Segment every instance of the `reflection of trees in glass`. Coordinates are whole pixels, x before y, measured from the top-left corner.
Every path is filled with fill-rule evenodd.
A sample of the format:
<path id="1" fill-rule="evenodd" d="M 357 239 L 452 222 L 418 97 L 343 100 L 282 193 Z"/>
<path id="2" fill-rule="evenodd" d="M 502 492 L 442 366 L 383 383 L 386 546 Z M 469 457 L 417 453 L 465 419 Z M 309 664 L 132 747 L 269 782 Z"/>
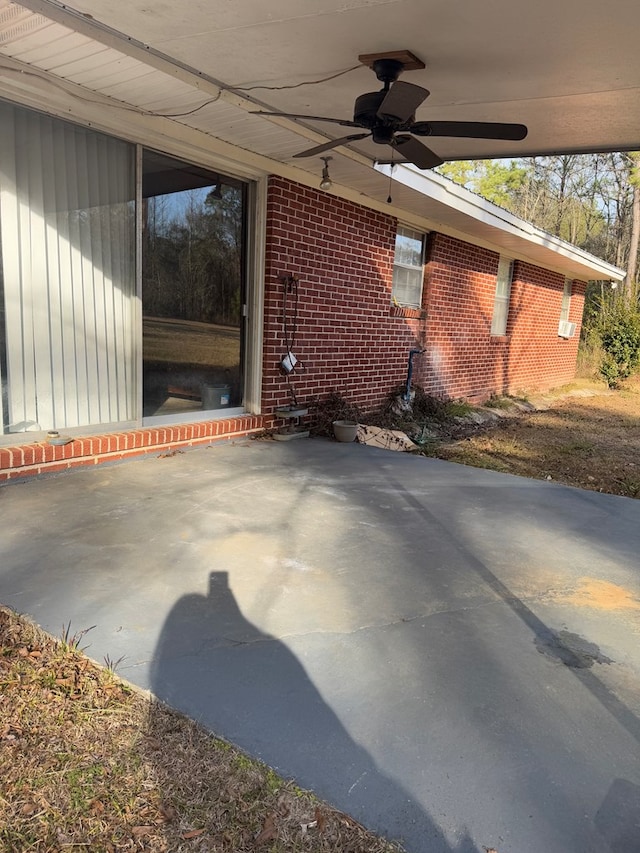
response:
<path id="1" fill-rule="evenodd" d="M 151 197 L 144 202 L 146 223 L 143 242 L 143 311 L 146 316 L 167 317 L 239 326 L 241 314 L 243 200 L 242 189 L 222 185 L 219 199 L 213 190 L 189 190 L 174 194 Z"/>

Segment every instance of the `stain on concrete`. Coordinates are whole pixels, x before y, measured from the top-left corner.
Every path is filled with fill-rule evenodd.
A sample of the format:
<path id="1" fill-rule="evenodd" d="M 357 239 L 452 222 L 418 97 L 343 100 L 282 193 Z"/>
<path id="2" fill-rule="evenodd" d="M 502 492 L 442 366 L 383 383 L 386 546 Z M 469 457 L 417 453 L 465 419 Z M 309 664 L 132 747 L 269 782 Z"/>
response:
<path id="1" fill-rule="evenodd" d="M 536 637 L 534 641 L 538 651 L 545 656 L 558 660 L 566 666 L 576 669 L 584 669 L 591 668 L 595 663 L 604 664 L 610 664 L 615 662 L 603 654 L 597 645 L 574 633 L 563 630 L 558 632 L 549 631 L 547 635 Z"/>
<path id="2" fill-rule="evenodd" d="M 590 577 L 582 577 L 579 582 L 579 586 L 572 592 L 566 595 L 565 600 L 567 604 L 583 607 L 588 607 L 599 610 L 609 612 L 620 610 L 632 610 L 640 612 L 640 600 L 628 589 L 610 582 Z"/>

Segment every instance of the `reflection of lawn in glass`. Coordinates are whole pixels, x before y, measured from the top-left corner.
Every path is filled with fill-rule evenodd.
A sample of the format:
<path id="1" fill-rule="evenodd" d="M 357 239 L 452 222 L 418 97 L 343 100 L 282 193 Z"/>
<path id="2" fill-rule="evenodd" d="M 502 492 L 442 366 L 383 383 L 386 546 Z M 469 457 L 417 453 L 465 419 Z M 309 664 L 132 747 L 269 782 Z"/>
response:
<path id="1" fill-rule="evenodd" d="M 143 413 L 145 417 L 163 414 L 174 414 L 197 411 L 203 409 L 202 388 L 206 383 L 225 385 L 231 390 L 231 405 L 237 405 L 241 402 L 239 384 L 240 366 L 240 328 L 195 321 L 146 317 L 143 321 Z M 214 403 L 213 408 L 220 407 Z"/>
<path id="2" fill-rule="evenodd" d="M 183 366 L 205 367 L 217 370 L 237 370 L 240 359 L 240 328 L 185 320 L 144 317 L 143 321 L 144 361 L 156 364 Z"/>

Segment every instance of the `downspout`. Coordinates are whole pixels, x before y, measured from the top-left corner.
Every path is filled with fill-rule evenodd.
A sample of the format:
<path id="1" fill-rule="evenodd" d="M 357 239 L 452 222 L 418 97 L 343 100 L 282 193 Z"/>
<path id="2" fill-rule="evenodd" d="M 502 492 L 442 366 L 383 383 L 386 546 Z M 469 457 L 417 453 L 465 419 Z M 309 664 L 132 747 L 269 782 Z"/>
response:
<path id="1" fill-rule="evenodd" d="M 413 371 L 413 360 L 415 356 L 425 352 L 425 348 L 412 348 L 409 352 L 406 387 L 404 397 L 405 402 L 409 402 L 411 391 L 411 382 Z"/>

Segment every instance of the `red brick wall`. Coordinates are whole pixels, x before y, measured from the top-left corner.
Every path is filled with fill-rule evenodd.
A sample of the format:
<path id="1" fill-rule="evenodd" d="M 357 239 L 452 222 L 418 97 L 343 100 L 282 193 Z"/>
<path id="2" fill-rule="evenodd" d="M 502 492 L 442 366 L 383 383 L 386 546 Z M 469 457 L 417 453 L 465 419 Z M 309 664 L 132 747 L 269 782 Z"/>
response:
<path id="1" fill-rule="evenodd" d="M 379 403 L 395 385 L 405 382 L 409 349 L 426 343 L 428 353 L 415 359 L 415 380 L 431 393 L 479 402 L 496 393 L 549 388 L 569 381 L 574 375 L 578 337 L 565 341 L 557 336 L 565 277 L 521 262 L 515 263 L 507 335 L 500 338 L 490 336 L 499 254 L 435 232 L 429 236 L 423 312 L 391 308 L 391 286 L 396 218 L 274 176 L 268 193 L 263 404 L 265 412 L 291 401 L 287 381 L 278 364 L 286 351 L 283 324 L 283 288 L 281 272 L 298 277 L 297 335 L 293 350 L 300 362 L 290 380 L 300 404 L 336 391 L 365 408 Z M 570 319 L 580 324 L 584 295 L 584 283 L 574 282 Z M 292 292 L 287 298 L 287 313 L 292 320 L 294 303 Z"/>
<path id="2" fill-rule="evenodd" d="M 456 398 L 461 397 L 480 402 L 497 393 L 516 393 L 523 390 L 544 390 L 570 381 L 574 377 L 579 329 L 583 311 L 585 284 L 574 280 L 569 319 L 578 325 L 575 338 L 567 340 L 557 337 L 565 276 L 519 261 L 515 261 L 506 336 L 498 337 L 490 335 L 499 254 L 437 233 L 430 237 L 429 258 L 426 270 L 426 293 L 428 354 L 420 380 L 433 392 Z"/>
<path id="3" fill-rule="evenodd" d="M 392 388 L 406 378 L 408 351 L 418 344 L 421 329 L 420 312 L 392 311 L 390 294 L 396 223 L 395 219 L 320 191 L 316 191 L 274 176 L 270 181 L 268 198 L 263 381 L 263 405 L 266 412 L 290 402 L 288 383 L 279 366 L 286 351 L 283 324 L 283 289 L 280 272 L 298 276 L 298 309 L 296 342 L 292 350 L 300 362 L 291 378 L 296 396 L 301 403 L 337 390 L 347 399 L 365 408 L 380 402 Z M 287 296 L 287 311 L 290 318 L 294 309 L 293 293 Z"/>

